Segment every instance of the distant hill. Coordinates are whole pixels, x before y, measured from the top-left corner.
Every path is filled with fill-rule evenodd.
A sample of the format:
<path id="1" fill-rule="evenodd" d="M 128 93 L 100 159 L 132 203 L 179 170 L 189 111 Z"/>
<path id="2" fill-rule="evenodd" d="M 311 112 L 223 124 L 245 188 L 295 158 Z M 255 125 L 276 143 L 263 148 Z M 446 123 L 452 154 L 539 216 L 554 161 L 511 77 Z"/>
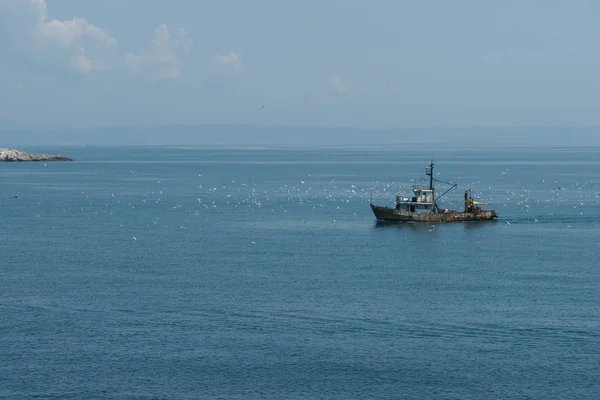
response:
<path id="1" fill-rule="evenodd" d="M 158 146 L 181 145 L 221 145 L 322 146 L 357 146 L 419 144 L 428 145 L 511 145 L 528 146 L 561 145 L 600 145 L 600 127 L 502 127 L 494 128 L 486 127 L 376 130 L 359 128 L 309 127 L 238 125 L 201 125 L 195 126 L 173 125 L 156 127 L 114 127 L 62 130 L 10 130 L 0 131 L 0 140 L 2 145 L 15 147 L 26 146 L 98 145 L 103 146 L 145 145 Z"/>

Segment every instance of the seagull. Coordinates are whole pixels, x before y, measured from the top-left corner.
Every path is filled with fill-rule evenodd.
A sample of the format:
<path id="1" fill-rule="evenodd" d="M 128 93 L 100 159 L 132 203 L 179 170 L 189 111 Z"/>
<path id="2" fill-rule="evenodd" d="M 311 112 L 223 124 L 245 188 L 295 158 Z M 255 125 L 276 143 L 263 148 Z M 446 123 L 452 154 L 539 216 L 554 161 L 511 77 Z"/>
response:
<path id="1" fill-rule="evenodd" d="M 264 103 L 261 107 L 261 110 L 265 108 L 265 107 Z"/>

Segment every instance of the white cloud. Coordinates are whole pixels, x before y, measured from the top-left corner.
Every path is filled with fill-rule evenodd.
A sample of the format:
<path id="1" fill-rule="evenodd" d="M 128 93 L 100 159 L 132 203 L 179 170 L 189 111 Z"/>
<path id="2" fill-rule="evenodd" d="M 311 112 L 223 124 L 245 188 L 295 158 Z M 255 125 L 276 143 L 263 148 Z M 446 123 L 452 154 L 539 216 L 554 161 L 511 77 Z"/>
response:
<path id="1" fill-rule="evenodd" d="M 85 50 L 81 50 L 80 54 L 75 55 L 71 56 L 71 63 L 73 67 L 84 73 L 88 73 L 93 70 L 101 70 L 108 69 L 108 67 L 103 61 L 89 59 L 85 54 Z"/>
<path id="2" fill-rule="evenodd" d="M 78 16 L 68 20 L 48 19 L 47 0 L 0 0 L 0 65 L 3 61 L 23 60 L 37 66 L 45 66 L 51 70 L 57 68 L 77 71 L 86 74 L 96 71 L 118 68 L 127 68 L 133 71 L 150 71 L 153 77 L 160 79 L 176 79 L 182 76 L 182 56 L 190 52 L 192 42 L 185 31 L 181 28 L 173 35 L 165 24 L 159 25 L 154 32 L 154 38 L 146 49 L 138 53 L 117 53 L 118 41 L 105 30 L 89 22 L 84 18 Z"/>
<path id="3" fill-rule="evenodd" d="M 350 90 L 349 86 L 345 85 L 342 81 L 342 78 L 339 76 L 331 76 L 329 79 L 329 83 L 333 88 L 336 92 L 340 93 L 349 92 Z"/>
<path id="4" fill-rule="evenodd" d="M 32 57 L 42 57 L 45 62 L 61 64 L 74 68 L 84 73 L 88 73 L 93 70 L 106 69 L 117 45 L 117 41 L 102 29 L 90 23 L 84 18 L 76 17 L 70 20 L 48 20 L 47 4 L 45 0 L 0 0 L 0 24 L 3 25 L 1 41 L 10 42 L 13 51 Z"/>
<path id="5" fill-rule="evenodd" d="M 82 18 L 76 17 L 71 20 L 64 21 L 54 20 L 46 22 L 42 21 L 37 28 L 37 32 L 42 40 L 53 42 L 64 48 L 70 48 L 79 43 L 85 40 L 90 40 L 112 47 L 116 46 L 117 42 L 100 28 L 88 22 Z"/>
<path id="6" fill-rule="evenodd" d="M 218 67 L 223 68 L 231 68 L 235 71 L 239 73 L 243 72 L 244 68 L 244 65 L 239 55 L 235 52 L 231 52 L 225 55 L 217 55 L 216 59 Z"/>
<path id="7" fill-rule="evenodd" d="M 187 34 L 184 29 L 179 29 L 174 37 L 171 35 L 166 24 L 161 24 L 155 29 L 154 38 L 150 44 L 149 48 L 137 54 L 131 53 L 126 54 L 125 59 L 126 66 L 132 71 L 138 71 L 146 67 L 151 69 L 153 77 L 157 79 L 177 79 L 182 76 L 181 57 L 190 52 L 193 43 Z"/>

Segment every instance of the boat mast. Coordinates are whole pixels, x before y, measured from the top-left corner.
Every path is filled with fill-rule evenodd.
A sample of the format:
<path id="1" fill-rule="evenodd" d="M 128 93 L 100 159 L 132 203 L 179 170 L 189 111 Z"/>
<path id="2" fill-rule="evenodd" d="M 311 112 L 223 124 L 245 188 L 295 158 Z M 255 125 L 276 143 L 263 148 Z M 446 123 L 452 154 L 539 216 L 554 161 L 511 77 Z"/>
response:
<path id="1" fill-rule="evenodd" d="M 434 188 L 433 185 L 433 174 L 434 164 L 431 160 L 429 167 L 426 167 L 426 175 L 429 176 L 429 190 L 431 190 L 431 200 L 433 204 L 433 212 L 437 212 L 437 206 L 435 202 Z"/>
<path id="2" fill-rule="evenodd" d="M 429 187 L 430 190 L 434 190 L 433 185 L 433 169 L 434 165 L 433 162 L 431 162 L 429 167 L 426 167 L 426 175 L 429 176 L 430 180 Z"/>

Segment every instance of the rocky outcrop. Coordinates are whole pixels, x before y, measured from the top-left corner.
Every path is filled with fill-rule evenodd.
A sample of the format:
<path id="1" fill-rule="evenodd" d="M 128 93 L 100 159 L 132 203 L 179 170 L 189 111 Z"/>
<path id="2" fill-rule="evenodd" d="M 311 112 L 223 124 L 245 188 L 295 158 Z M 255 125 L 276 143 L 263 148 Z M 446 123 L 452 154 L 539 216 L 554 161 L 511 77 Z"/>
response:
<path id="1" fill-rule="evenodd" d="M 0 162 L 34 161 L 72 161 L 72 159 L 62 156 L 58 155 L 44 154 L 31 154 L 21 151 L 15 149 L 5 148 L 0 148 Z"/>

